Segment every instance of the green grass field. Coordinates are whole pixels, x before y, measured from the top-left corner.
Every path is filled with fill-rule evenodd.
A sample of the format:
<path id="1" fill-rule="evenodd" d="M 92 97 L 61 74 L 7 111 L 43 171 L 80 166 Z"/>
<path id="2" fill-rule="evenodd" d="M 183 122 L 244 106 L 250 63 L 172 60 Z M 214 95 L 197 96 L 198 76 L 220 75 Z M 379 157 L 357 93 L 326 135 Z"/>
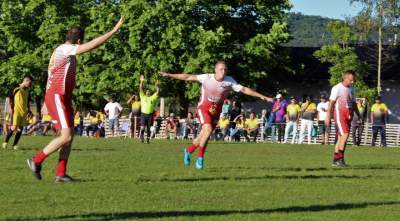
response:
<path id="1" fill-rule="evenodd" d="M 48 142 L 51 137 L 22 137 L 21 142 L 22 151 L 0 150 L 0 220 L 129 220 L 286 220 L 307 221 L 313 220 L 334 221 L 340 220 L 375 221 L 400 220 L 400 148 L 381 149 L 375 148 L 349 148 L 346 156 L 350 168 L 342 169 L 331 169 L 332 147 L 322 146 L 274 145 L 234 143 L 210 143 L 206 157 L 205 171 L 197 171 L 194 167 L 184 168 L 181 160 L 182 148 L 188 143 L 181 141 L 156 141 L 148 146 L 129 139 L 97 139 L 77 138 L 74 143 L 74 147 L 69 164 L 69 174 L 77 179 L 76 183 L 64 184 L 53 183 L 55 162 L 57 158 L 54 154 L 45 162 L 42 181 L 35 180 L 26 167 L 25 160 Z"/>

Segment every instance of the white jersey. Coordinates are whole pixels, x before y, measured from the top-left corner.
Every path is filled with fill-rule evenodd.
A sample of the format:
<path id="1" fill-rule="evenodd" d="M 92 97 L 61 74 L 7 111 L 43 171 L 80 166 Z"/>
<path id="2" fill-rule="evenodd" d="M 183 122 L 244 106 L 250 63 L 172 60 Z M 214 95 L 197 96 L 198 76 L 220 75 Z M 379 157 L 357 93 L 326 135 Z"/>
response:
<path id="1" fill-rule="evenodd" d="M 197 76 L 198 81 L 202 84 L 201 91 L 201 96 L 200 100 L 198 104 L 199 107 L 206 107 L 216 106 L 217 110 L 220 111 L 222 107 L 224 99 L 225 99 L 229 92 L 233 90 L 233 91 L 238 92 L 242 90 L 243 86 L 237 83 L 233 78 L 229 76 L 225 76 L 222 81 L 217 81 L 214 76 L 214 74 L 202 74 Z"/>
<path id="2" fill-rule="evenodd" d="M 355 91 L 353 87 L 348 87 L 344 86 L 341 82 L 332 88 L 331 94 L 329 99 L 336 102 L 335 105 L 335 109 L 341 111 L 348 111 L 353 108 L 353 103 L 356 101 L 355 96 Z"/>
<path id="3" fill-rule="evenodd" d="M 111 102 L 107 103 L 104 109 L 108 114 L 109 119 L 116 119 L 120 114 L 123 108 L 122 107 L 118 102 Z"/>

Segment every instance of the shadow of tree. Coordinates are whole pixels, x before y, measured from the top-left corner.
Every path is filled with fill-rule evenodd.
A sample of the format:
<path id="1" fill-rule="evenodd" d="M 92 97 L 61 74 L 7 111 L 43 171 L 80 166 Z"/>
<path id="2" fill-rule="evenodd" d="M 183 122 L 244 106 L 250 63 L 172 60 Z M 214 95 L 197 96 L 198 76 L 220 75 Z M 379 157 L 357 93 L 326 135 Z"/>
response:
<path id="1" fill-rule="evenodd" d="M 264 214 L 273 213 L 286 213 L 309 212 L 315 212 L 339 210 L 343 210 L 360 209 L 375 206 L 399 205 L 400 202 L 396 201 L 388 201 L 386 202 L 375 202 L 353 203 L 340 203 L 328 205 L 295 206 L 278 208 L 245 210 L 220 210 L 198 211 L 160 211 L 138 212 L 103 213 L 72 214 L 70 215 L 28 218 L 29 217 L 21 218 L 11 218 L 5 220 L 12 221 L 42 221 L 59 220 L 76 219 L 88 221 L 97 221 L 104 220 L 106 221 L 118 219 L 118 220 L 137 219 L 160 218 L 195 217 L 217 216 L 236 215 Z"/>

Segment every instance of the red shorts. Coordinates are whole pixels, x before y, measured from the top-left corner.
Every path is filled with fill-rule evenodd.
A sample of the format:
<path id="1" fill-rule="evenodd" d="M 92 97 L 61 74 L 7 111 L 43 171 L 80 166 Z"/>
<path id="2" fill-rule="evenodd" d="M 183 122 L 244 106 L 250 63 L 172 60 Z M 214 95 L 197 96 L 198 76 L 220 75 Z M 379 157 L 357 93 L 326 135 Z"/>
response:
<path id="1" fill-rule="evenodd" d="M 341 135 L 351 132 L 350 131 L 351 117 L 350 110 L 346 109 L 343 109 L 341 110 L 337 108 L 335 108 L 334 113 L 334 118 L 338 134 Z"/>
<path id="2" fill-rule="evenodd" d="M 201 125 L 207 124 L 211 124 L 214 129 L 217 124 L 219 119 L 220 114 L 221 113 L 217 111 L 216 113 L 212 114 L 207 110 L 209 109 L 199 107 L 197 113 L 197 117 L 200 122 Z"/>
<path id="3" fill-rule="evenodd" d="M 47 108 L 48 112 L 48 113 L 51 117 L 55 125 L 56 130 L 57 129 L 62 129 L 73 128 L 73 116 L 72 99 L 71 97 L 60 94 L 48 93 L 46 93 L 45 98 L 45 104 Z"/>

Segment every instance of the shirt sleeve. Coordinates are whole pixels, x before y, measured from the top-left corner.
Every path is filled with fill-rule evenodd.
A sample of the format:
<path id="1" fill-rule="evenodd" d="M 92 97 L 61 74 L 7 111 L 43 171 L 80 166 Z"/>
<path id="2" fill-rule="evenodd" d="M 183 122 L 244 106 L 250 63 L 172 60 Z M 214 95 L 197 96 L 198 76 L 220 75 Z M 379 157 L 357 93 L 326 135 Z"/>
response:
<path id="1" fill-rule="evenodd" d="M 110 110 L 109 109 L 109 104 L 106 104 L 105 108 L 103 109 L 106 111 Z"/>
<path id="2" fill-rule="evenodd" d="M 119 111 L 122 111 L 123 110 L 122 106 L 118 103 L 118 107 Z"/>
<path id="3" fill-rule="evenodd" d="M 322 103 L 319 103 L 317 106 L 317 111 L 319 112 L 323 112 L 323 107 Z"/>
<path id="4" fill-rule="evenodd" d="M 338 90 L 336 86 L 334 86 L 331 91 L 330 97 L 329 100 L 336 101 L 338 96 Z"/>
<path id="5" fill-rule="evenodd" d="M 79 45 L 74 44 L 69 46 L 67 51 L 67 55 L 76 55 L 77 50 L 79 46 Z"/>
<path id="6" fill-rule="evenodd" d="M 236 80 L 235 80 L 231 77 L 229 80 L 231 84 L 231 88 L 234 90 L 232 91 L 239 92 L 242 90 L 243 86 L 236 82 Z"/>
<path id="7" fill-rule="evenodd" d="M 209 78 L 209 75 L 207 74 L 198 74 L 200 75 L 196 75 L 197 79 L 200 83 L 204 83 L 207 78 Z"/>

